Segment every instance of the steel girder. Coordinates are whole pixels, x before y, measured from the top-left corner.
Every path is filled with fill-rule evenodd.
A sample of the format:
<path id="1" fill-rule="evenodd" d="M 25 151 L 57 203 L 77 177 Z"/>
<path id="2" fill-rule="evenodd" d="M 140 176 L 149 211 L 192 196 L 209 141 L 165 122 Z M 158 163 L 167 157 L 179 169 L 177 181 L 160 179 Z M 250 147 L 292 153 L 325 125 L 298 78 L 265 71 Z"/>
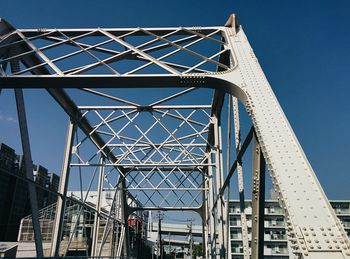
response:
<path id="1" fill-rule="evenodd" d="M 216 92 L 213 102 L 212 113 L 214 120 L 218 118 L 217 127 L 220 123 L 220 114 L 224 92 L 237 97 L 244 105 L 252 121 L 258 141 L 282 207 L 286 213 L 289 240 L 295 256 L 305 258 L 350 258 L 350 243 L 343 228 L 334 213 L 316 177 L 258 62 L 241 26 L 237 24 L 233 14 L 224 27 L 108 29 L 62 29 L 16 30 L 3 20 L 0 24 L 0 72 L 2 76 L 0 80 L 0 87 L 21 88 L 44 87 L 50 86 L 49 92 L 61 105 L 84 132 L 94 139 L 95 132 L 78 108 L 61 88 L 104 87 L 122 88 L 179 87 L 214 88 Z M 215 186 L 209 181 L 208 188 L 216 188 L 215 193 L 208 192 L 205 197 L 206 213 L 202 212 L 206 221 L 217 214 L 212 212 L 217 204 L 222 207 L 223 194 L 234 168 L 233 166 L 226 180 Z M 216 52 L 203 54 L 198 50 L 191 48 L 199 42 L 209 42 L 218 46 Z M 83 58 L 85 63 L 69 67 L 59 62 L 83 54 L 91 59 Z M 70 52 L 48 57 L 47 50 L 64 45 L 75 47 Z M 212 125 L 208 135 L 208 142 L 220 150 L 220 138 Z M 103 140 L 96 136 L 95 144 L 101 150 L 107 149 L 104 155 L 110 155 L 112 163 L 117 162 Z M 18 72 L 12 73 L 6 65 L 17 59 L 22 63 Z M 211 238 L 216 239 L 215 226 L 208 227 L 213 220 L 209 220 L 207 225 Z M 184 63 L 178 62 L 182 58 L 168 59 L 180 52 L 187 55 Z M 131 42 L 126 39 L 132 37 L 148 38 L 141 42 Z M 100 37 L 101 41 L 83 40 L 84 37 Z M 127 69 L 123 69 L 122 61 L 129 61 Z M 146 72 L 151 65 L 157 73 Z M 224 237 L 219 235 L 220 245 L 224 244 Z M 195 57 L 196 61 L 188 62 L 189 57 Z M 224 211 L 220 207 L 216 209 L 223 215 Z M 134 61 L 141 62 L 135 66 L 131 65 Z M 138 109 L 147 109 L 150 107 L 138 107 Z M 116 44 L 113 48 L 107 44 Z M 216 177 L 219 182 L 220 172 Z M 211 256 L 217 252 L 210 251 Z"/>

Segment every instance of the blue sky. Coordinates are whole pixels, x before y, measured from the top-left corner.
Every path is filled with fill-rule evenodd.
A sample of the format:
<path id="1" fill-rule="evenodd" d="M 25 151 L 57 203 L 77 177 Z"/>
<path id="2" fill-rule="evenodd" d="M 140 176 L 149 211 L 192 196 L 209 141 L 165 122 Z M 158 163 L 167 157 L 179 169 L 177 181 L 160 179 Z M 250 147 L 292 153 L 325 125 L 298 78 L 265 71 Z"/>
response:
<path id="1" fill-rule="evenodd" d="M 350 140 L 348 136 L 350 129 L 350 48 L 350 21 L 348 17 L 350 2 L 346 0 L 331 1 L 321 0 L 300 1 L 281 0 L 191 1 L 180 0 L 176 1 L 55 1 L 27 1 L 1 0 L 1 16 L 18 28 L 118 27 L 187 26 L 207 26 L 224 24 L 230 13 L 236 13 L 258 58 L 261 65 L 316 173 L 329 198 L 334 199 L 350 199 L 350 166 L 348 162 L 350 154 Z M 60 172 L 66 129 L 66 116 L 43 90 L 31 90 L 25 92 L 33 156 L 33 160 L 56 172 Z M 20 151 L 13 92 L 5 89 L 0 96 L 0 142 L 4 142 Z"/>

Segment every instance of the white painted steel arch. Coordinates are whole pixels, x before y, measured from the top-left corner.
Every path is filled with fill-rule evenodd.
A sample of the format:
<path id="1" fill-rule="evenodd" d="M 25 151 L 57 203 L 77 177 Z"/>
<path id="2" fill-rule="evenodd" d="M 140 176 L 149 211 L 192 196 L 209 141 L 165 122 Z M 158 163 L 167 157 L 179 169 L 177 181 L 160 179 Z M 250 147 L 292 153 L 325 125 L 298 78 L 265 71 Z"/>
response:
<path id="1" fill-rule="evenodd" d="M 287 227 L 289 234 L 289 239 L 292 243 L 293 252 L 302 254 L 303 258 L 350 258 L 350 245 L 349 240 L 340 222 L 336 216 L 329 202 L 288 121 L 262 70 L 242 28 L 235 29 L 234 26 L 227 29 L 228 40 L 236 63 L 235 67 L 231 71 L 216 75 L 215 78 L 219 78 L 238 86 L 246 93 L 246 98 L 232 91 L 243 103 L 251 118 L 272 179 L 273 184 L 278 194 L 281 206 L 286 211 Z"/>

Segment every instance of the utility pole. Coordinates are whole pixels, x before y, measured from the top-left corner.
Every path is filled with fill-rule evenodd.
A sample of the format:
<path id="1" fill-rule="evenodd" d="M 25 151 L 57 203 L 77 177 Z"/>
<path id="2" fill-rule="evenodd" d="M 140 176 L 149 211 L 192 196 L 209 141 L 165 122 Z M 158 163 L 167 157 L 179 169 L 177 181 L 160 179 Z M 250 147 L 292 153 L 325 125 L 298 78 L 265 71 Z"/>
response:
<path id="1" fill-rule="evenodd" d="M 189 229 L 189 258 L 192 259 L 193 253 L 193 243 L 192 228 L 192 219 L 189 220 L 190 223 L 187 225 Z"/>
<path id="2" fill-rule="evenodd" d="M 158 232 L 157 249 L 157 255 L 158 259 L 163 259 L 162 246 L 161 229 L 161 221 L 163 218 L 163 216 L 159 210 L 158 212 Z"/>
<path id="3" fill-rule="evenodd" d="M 171 253 L 171 246 L 170 235 L 170 231 L 168 234 L 168 245 L 169 257 Z"/>

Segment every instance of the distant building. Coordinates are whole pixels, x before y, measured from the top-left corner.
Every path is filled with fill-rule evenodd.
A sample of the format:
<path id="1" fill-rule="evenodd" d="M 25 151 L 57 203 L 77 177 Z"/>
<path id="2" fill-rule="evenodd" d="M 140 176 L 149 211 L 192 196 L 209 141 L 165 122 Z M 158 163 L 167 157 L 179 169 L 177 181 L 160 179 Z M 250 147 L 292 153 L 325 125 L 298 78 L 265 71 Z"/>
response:
<path id="1" fill-rule="evenodd" d="M 63 226 L 63 234 L 61 246 L 59 254 L 63 254 L 67 251 L 67 255 L 91 255 L 91 249 L 94 221 L 96 214 L 94 210 L 97 202 L 98 195 L 97 191 L 84 192 L 76 191 L 68 191 Z M 121 236 L 122 222 L 121 206 L 117 204 L 113 204 L 112 214 L 110 212 L 114 196 L 113 191 L 103 191 L 101 199 L 101 215 L 98 236 L 99 243 L 104 236 L 104 242 L 102 256 L 109 256 L 113 255 L 118 244 L 117 238 Z M 147 213 L 140 211 L 136 211 L 130 215 L 128 220 L 130 244 L 132 252 L 135 256 L 141 253 L 147 236 Z M 39 218 L 43 243 L 44 247 L 44 255 L 49 256 L 51 242 L 56 210 L 56 202 L 39 211 Z M 32 245 L 34 241 L 34 235 L 32 225 L 32 217 L 29 215 L 22 219 L 18 240 L 19 244 L 27 243 Z M 127 200 L 130 207 L 140 206 L 141 205 L 135 198 L 128 194 Z M 34 254 L 34 245 L 32 250 L 27 252 L 26 256 L 28 257 L 30 253 Z M 119 194 L 115 198 L 118 202 L 120 201 Z M 85 199 L 85 206 L 80 206 Z M 69 249 L 67 247 L 71 237 Z M 110 215 L 115 220 L 111 220 Z M 23 253 L 20 252 L 17 257 Z"/>
<path id="2" fill-rule="evenodd" d="M 33 165 L 34 169 L 33 168 L 34 181 L 40 185 L 46 187 L 47 187 L 48 175 L 48 170 L 44 167 L 40 165 Z M 46 206 L 46 191 L 42 189 L 37 188 L 36 190 L 37 194 L 37 199 L 38 209 L 40 209 Z"/>
<path id="3" fill-rule="evenodd" d="M 50 173 L 47 180 L 48 180 L 46 186 L 49 189 L 55 192 L 58 192 L 59 187 L 60 177 L 56 174 L 54 173 Z M 45 207 L 56 202 L 57 200 L 57 195 L 56 195 L 53 193 L 47 192 L 46 203 Z"/>
<path id="4" fill-rule="evenodd" d="M 26 182 L 20 179 L 21 178 L 26 177 L 23 164 L 23 157 L 16 154 L 14 149 L 2 143 L 0 145 L 0 200 L 2 201 L 0 204 L 0 241 L 17 241 L 18 234 L 20 223 L 22 218 L 30 213 L 30 206 L 28 192 L 28 186 Z M 36 165 L 33 169 L 34 178 L 35 182 L 54 191 L 58 191 L 59 177 L 55 174 L 48 174 L 48 170 L 44 167 L 40 165 Z M 40 209 L 56 202 L 56 195 L 42 189 L 37 188 L 37 192 L 38 208 Z"/>
<path id="5" fill-rule="evenodd" d="M 21 157 L 16 155 L 15 150 L 4 144 L 0 144 L 0 200 L 2 201 L 0 204 L 0 241 L 16 241 L 21 218 L 25 215 L 29 213 L 29 209 L 27 200 L 28 198 L 28 191 L 27 184 L 13 175 L 17 175 L 24 176 L 24 171 L 19 169 L 22 162 Z"/>
<path id="6" fill-rule="evenodd" d="M 265 201 L 265 211 L 264 228 L 265 226 L 264 235 L 264 258 L 279 259 L 290 258 L 286 232 L 285 227 L 285 216 L 283 211 L 276 200 Z M 239 201 L 231 201 L 229 208 L 230 240 L 231 250 L 230 248 L 231 256 L 228 258 L 239 259 L 243 258 L 243 249 L 241 225 L 240 205 Z M 330 201 L 332 206 L 334 209 L 337 216 L 342 223 L 349 237 L 350 237 L 350 200 L 342 201 L 337 200 L 335 201 Z M 246 201 L 245 206 L 249 236 L 249 244 L 251 240 L 252 214 L 252 208 L 251 201 Z"/>

